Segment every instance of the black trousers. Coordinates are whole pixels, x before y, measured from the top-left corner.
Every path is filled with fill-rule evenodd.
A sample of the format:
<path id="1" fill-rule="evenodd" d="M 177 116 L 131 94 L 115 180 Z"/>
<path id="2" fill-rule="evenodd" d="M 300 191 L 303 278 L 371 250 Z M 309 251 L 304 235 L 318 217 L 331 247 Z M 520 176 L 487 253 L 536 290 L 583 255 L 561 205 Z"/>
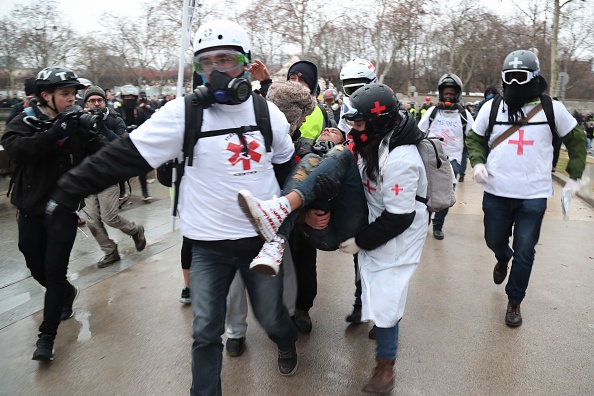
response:
<path id="1" fill-rule="evenodd" d="M 297 288 L 296 309 L 307 311 L 312 307 L 315 298 L 317 294 L 317 273 L 316 268 L 317 250 L 306 241 L 298 230 L 293 229 L 290 238 L 290 247 L 295 269 L 297 281 Z"/>
<path id="2" fill-rule="evenodd" d="M 77 214 L 68 212 L 57 212 L 52 217 L 41 215 L 30 215 L 19 213 L 18 220 L 19 237 L 18 242 L 19 249 L 25 257 L 26 264 L 35 280 L 46 288 L 44 306 L 43 321 L 39 328 L 40 333 L 56 336 L 59 324 L 63 306 L 67 298 L 73 289 L 66 277 L 70 255 L 77 232 Z"/>

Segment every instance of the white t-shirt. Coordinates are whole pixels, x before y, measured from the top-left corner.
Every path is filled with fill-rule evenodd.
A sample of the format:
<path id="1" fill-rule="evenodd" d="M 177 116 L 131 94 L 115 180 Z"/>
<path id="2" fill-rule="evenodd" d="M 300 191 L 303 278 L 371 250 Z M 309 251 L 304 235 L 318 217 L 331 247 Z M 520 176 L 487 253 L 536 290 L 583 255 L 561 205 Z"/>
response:
<path id="1" fill-rule="evenodd" d="M 484 191 L 502 197 L 523 199 L 544 198 L 552 196 L 553 188 L 551 175 L 553 154 L 552 135 L 544 111 L 543 109 L 531 118 L 530 123 L 543 122 L 540 124 L 523 126 L 495 148 L 488 153 L 486 167 L 489 175 L 487 183 L 483 185 Z M 560 102 L 553 100 L 553 107 L 555 115 L 555 125 L 560 136 L 564 137 L 577 126 L 577 122 Z M 487 131 L 493 99 L 483 105 L 472 128 L 477 135 L 484 136 Z M 489 140 L 489 146 L 512 125 L 495 125 L 493 129 Z M 508 122 L 508 106 L 501 101 L 497 115 L 496 121 Z M 534 103 L 523 107 L 524 114 L 528 114 L 538 103 Z"/>
<path id="2" fill-rule="evenodd" d="M 249 151 L 248 157 L 242 155 L 243 146 L 237 134 L 233 133 L 219 136 L 200 138 L 194 149 L 193 167 L 186 166 L 180 189 L 178 209 L 181 234 L 191 239 L 205 241 L 222 240 L 232 240 L 256 236 L 254 228 L 238 206 L 236 193 L 242 189 L 249 189 L 255 197 L 264 200 L 281 193 L 271 163 L 280 164 L 289 160 L 295 149 L 289 135 L 289 125 L 283 113 L 272 103 L 268 102 L 273 137 L 271 153 L 266 152 L 263 134 L 258 131 L 245 133 Z M 181 158 L 185 121 L 185 106 L 183 98 L 177 98 L 164 106 L 129 136 L 140 153 L 152 167 L 156 167 L 173 158 Z M 202 132 L 245 126 L 256 125 L 252 97 L 240 105 L 226 105 L 216 104 L 203 111 Z"/>
<path id="3" fill-rule="evenodd" d="M 427 110 L 423 117 L 418 124 L 419 129 L 428 134 L 428 137 L 438 137 L 443 139 L 442 142 L 445 154 L 452 160 L 456 159 L 458 163 L 461 163 L 464 144 L 464 136 L 472 127 L 474 121 L 471 114 L 466 110 L 464 111 L 467 122 L 466 129 L 463 131 L 461 118 L 459 110 L 438 110 L 432 123 L 429 126 L 429 119 L 435 107 L 435 105 Z"/>

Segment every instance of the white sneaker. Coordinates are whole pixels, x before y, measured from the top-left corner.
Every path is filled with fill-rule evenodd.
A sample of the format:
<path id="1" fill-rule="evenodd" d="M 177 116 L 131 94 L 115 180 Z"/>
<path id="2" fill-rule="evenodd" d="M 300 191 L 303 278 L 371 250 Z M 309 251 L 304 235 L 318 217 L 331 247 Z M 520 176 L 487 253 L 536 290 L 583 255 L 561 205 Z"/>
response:
<path id="1" fill-rule="evenodd" d="M 275 236 L 273 241 L 265 243 L 259 253 L 250 264 L 250 270 L 257 273 L 267 275 L 274 276 L 278 274 L 285 248 L 285 242 L 280 236 Z"/>
<path id="2" fill-rule="evenodd" d="M 246 190 L 241 190 L 238 194 L 238 202 L 243 212 L 248 218 L 260 236 L 268 242 L 272 242 L 276 236 L 278 230 L 285 219 L 291 211 L 288 200 L 284 197 L 277 198 L 273 196 L 273 199 L 265 201 L 260 201 L 253 197 L 250 191 Z"/>

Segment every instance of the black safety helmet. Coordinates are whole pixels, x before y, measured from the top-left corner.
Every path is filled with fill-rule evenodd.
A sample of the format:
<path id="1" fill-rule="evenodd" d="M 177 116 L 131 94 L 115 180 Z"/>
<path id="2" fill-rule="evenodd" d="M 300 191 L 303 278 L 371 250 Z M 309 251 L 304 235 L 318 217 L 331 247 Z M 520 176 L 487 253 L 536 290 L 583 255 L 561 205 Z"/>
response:
<path id="1" fill-rule="evenodd" d="M 349 121 L 366 121 L 376 133 L 383 134 L 393 129 L 399 119 L 399 114 L 400 102 L 390 87 L 383 84 L 366 84 L 354 92 L 350 97 L 351 109 L 343 116 Z"/>
<path id="2" fill-rule="evenodd" d="M 454 100 L 456 102 L 460 101 L 462 94 L 463 87 L 463 83 L 457 75 L 451 73 L 447 73 L 442 76 L 439 80 L 438 84 L 438 88 L 439 100 L 443 102 L 445 100 L 443 96 L 443 89 L 447 87 L 451 87 L 456 90 L 456 94 Z"/>
<path id="3" fill-rule="evenodd" d="M 59 88 L 74 86 L 77 90 L 85 87 L 81 84 L 76 73 L 70 69 L 65 67 L 58 66 L 56 67 L 48 67 L 40 71 L 37 75 L 35 82 L 35 94 L 39 99 L 41 92 L 52 92 Z"/>
<path id="4" fill-rule="evenodd" d="M 534 52 L 527 50 L 516 50 L 507 55 L 502 66 L 502 79 L 504 84 L 509 84 L 515 81 L 519 84 L 524 84 L 530 81 L 539 75 L 540 75 L 540 63 L 538 57 Z"/>

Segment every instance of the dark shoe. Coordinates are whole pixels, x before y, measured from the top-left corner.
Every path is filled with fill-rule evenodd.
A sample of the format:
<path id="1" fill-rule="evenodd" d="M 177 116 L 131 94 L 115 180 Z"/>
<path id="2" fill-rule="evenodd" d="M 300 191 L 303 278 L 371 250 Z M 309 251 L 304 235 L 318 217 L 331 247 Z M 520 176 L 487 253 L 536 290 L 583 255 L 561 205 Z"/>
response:
<path id="1" fill-rule="evenodd" d="M 121 259 L 118 252 L 117 245 L 113 252 L 109 254 L 104 256 L 97 264 L 97 267 L 100 269 L 105 268 L 116 262 L 120 261 Z"/>
<path id="2" fill-rule="evenodd" d="M 361 304 L 354 304 L 353 307 L 353 312 L 347 316 L 346 315 L 345 321 L 354 324 L 358 324 L 362 323 L 361 320 L 361 311 L 362 307 Z"/>
<path id="3" fill-rule="evenodd" d="M 70 285 L 71 287 L 70 291 L 68 295 L 65 303 L 64 303 L 61 315 L 61 319 L 62 321 L 70 318 L 73 316 L 73 304 L 74 302 L 77 298 L 79 294 L 79 288 L 73 285 Z"/>
<path id="4" fill-rule="evenodd" d="M 144 196 L 143 194 L 143 201 L 147 202 L 151 200 L 152 198 L 149 194 L 145 194 Z"/>
<path id="5" fill-rule="evenodd" d="M 41 334 L 36 344 L 36 349 L 33 355 L 32 360 L 46 361 L 52 361 L 54 358 L 53 352 L 54 353 L 53 347 L 54 343 L 54 337 L 50 335 L 45 334 Z"/>
<path id="6" fill-rule="evenodd" d="M 146 241 L 144 233 L 144 227 L 140 225 L 137 233 L 132 235 L 135 245 L 137 251 L 143 251 L 146 245 Z"/>
<path id="7" fill-rule="evenodd" d="M 181 294 L 180 303 L 186 304 L 190 304 L 191 303 L 191 299 L 190 290 L 188 287 L 184 287 L 182 290 Z"/>
<path id="8" fill-rule="evenodd" d="M 376 340 L 376 329 L 377 329 L 376 325 L 373 325 L 373 326 L 370 330 L 368 334 L 368 338 L 371 339 Z"/>
<path id="9" fill-rule="evenodd" d="M 363 388 L 362 391 L 369 393 L 391 393 L 394 387 L 394 382 L 395 378 L 394 371 L 394 360 L 380 358 L 376 358 L 376 367 L 374 368 L 372 376 Z"/>
<path id="10" fill-rule="evenodd" d="M 508 302 L 506 315 L 505 320 L 506 325 L 510 327 L 519 327 L 522 323 L 522 318 L 520 308 L 520 304 L 515 304 Z"/>
<path id="11" fill-rule="evenodd" d="M 439 240 L 443 240 L 445 235 L 444 234 L 442 230 L 442 225 L 435 226 L 434 224 L 433 229 L 433 235 L 435 239 Z"/>
<path id="12" fill-rule="evenodd" d="M 464 182 L 464 176 L 460 176 L 458 180 L 458 182 Z"/>
<path id="13" fill-rule="evenodd" d="M 310 333 L 312 330 L 312 322 L 308 312 L 304 310 L 296 309 L 293 317 L 293 321 L 298 331 L 305 333 Z"/>
<path id="14" fill-rule="evenodd" d="M 278 349 L 278 367 L 280 374 L 285 376 L 289 376 L 293 375 L 296 371 L 298 366 L 298 357 L 295 343 L 292 346 L 285 350 Z"/>
<path id="15" fill-rule="evenodd" d="M 493 277 L 494 283 L 499 285 L 500 284 L 504 281 L 507 275 L 508 267 L 509 260 L 505 262 L 497 262 L 493 270 Z"/>
<path id="16" fill-rule="evenodd" d="M 240 337 L 242 338 L 228 338 L 226 344 L 226 349 L 228 353 L 231 357 L 238 357 L 242 355 L 245 349 L 245 337 Z"/>

